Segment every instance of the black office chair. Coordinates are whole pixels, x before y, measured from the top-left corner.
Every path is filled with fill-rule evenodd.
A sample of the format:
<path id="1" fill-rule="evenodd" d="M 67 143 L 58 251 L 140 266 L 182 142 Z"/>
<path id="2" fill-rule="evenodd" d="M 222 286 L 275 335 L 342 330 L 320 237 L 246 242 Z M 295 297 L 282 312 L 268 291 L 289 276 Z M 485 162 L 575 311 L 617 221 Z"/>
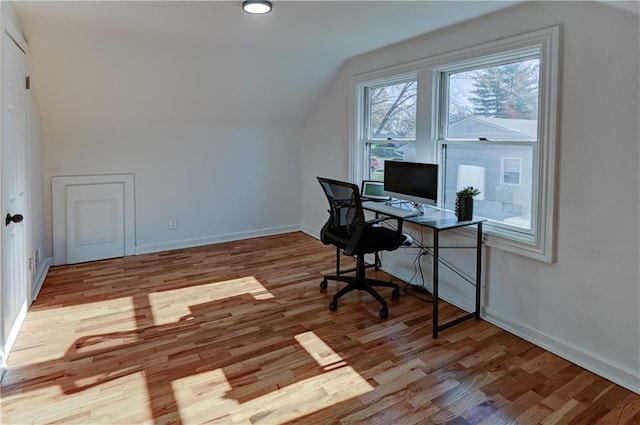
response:
<path id="1" fill-rule="evenodd" d="M 324 244 L 336 246 L 346 255 L 357 257 L 356 276 L 332 275 L 325 275 L 320 285 L 321 289 L 326 290 L 328 285 L 326 280 L 332 280 L 345 282 L 349 284 L 335 294 L 332 301 L 329 305 L 330 310 L 336 311 L 338 306 L 338 299 L 352 290 L 364 290 L 370 294 L 383 305 L 378 315 L 385 320 L 388 316 L 388 307 L 386 301 L 373 287 L 378 286 L 393 288 L 392 298 L 397 299 L 400 293 L 398 284 L 367 278 L 365 274 L 365 254 L 386 250 L 391 251 L 396 249 L 411 239 L 402 233 L 403 219 L 396 217 L 386 217 L 365 221 L 360 195 L 357 185 L 346 182 L 317 177 L 329 202 L 330 208 L 329 212 L 330 216 L 320 233 L 321 240 Z M 396 230 L 377 225 L 384 220 L 397 220 Z"/>

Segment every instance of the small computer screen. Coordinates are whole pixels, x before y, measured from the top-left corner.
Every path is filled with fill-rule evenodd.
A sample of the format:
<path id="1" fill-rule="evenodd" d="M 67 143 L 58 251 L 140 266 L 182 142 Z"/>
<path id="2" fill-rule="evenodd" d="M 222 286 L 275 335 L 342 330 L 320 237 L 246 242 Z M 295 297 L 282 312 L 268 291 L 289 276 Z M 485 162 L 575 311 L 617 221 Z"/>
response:
<path id="1" fill-rule="evenodd" d="M 384 187 L 384 183 L 380 181 L 366 180 L 362 182 L 362 193 L 361 195 L 363 198 L 379 200 L 385 200 L 389 198 L 389 196 L 385 194 Z"/>
<path id="2" fill-rule="evenodd" d="M 384 189 L 386 194 L 396 198 L 402 199 L 422 204 L 437 205 L 438 183 L 438 164 L 391 161 L 385 161 L 384 172 Z"/>

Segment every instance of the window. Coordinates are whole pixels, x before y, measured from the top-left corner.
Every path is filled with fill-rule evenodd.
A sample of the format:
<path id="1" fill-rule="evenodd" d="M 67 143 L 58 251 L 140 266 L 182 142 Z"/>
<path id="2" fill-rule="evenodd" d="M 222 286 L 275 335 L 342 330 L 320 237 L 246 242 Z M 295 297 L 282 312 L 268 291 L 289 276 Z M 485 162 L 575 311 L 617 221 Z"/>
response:
<path id="1" fill-rule="evenodd" d="M 439 137 L 444 165 L 443 181 L 444 189 L 443 206 L 448 209 L 454 209 L 456 191 L 465 186 L 474 186 L 481 190 L 482 197 L 476 197 L 474 208 L 476 214 L 488 218 L 493 226 L 531 236 L 535 235 L 534 207 L 535 197 L 533 174 L 534 161 L 538 143 L 538 116 L 540 68 L 540 48 L 519 52 L 519 57 L 511 52 L 506 58 L 491 56 L 485 62 L 477 59 L 472 69 L 464 62 L 459 70 L 455 66 L 439 73 L 441 93 Z M 481 176 L 477 169 L 483 170 Z"/>
<path id="2" fill-rule="evenodd" d="M 456 191 L 471 184 L 482 191 L 475 199 L 474 212 L 489 219 L 484 227 L 488 245 L 549 262 L 553 262 L 556 123 L 559 40 L 559 27 L 553 27 L 357 76 L 352 79 L 353 97 L 351 144 L 351 175 L 355 182 L 364 179 L 382 180 L 385 159 L 425 162 L 437 162 L 440 166 L 440 207 L 454 210 Z"/>
<path id="3" fill-rule="evenodd" d="M 490 245 L 549 262 L 553 261 L 553 237 L 555 162 L 555 138 L 558 44 L 558 28 L 551 28 L 474 48 L 452 55 L 452 60 L 444 60 L 433 68 L 433 78 L 437 88 L 433 96 L 433 107 L 437 116 L 434 128 L 434 134 L 443 171 L 442 175 L 443 197 L 440 201 L 444 208 L 453 210 L 455 203 L 455 192 L 462 187 L 471 185 L 479 188 L 483 193 L 475 198 L 474 213 L 489 219 L 485 227 Z"/>
<path id="4" fill-rule="evenodd" d="M 365 112 L 362 116 L 362 121 L 365 161 L 368 166 L 365 171 L 364 179 L 379 180 L 383 179 L 385 160 L 411 160 L 415 155 L 416 121 L 417 79 L 413 78 L 407 80 L 387 82 L 380 84 L 373 84 L 364 86 L 364 98 Z"/>
<path id="5" fill-rule="evenodd" d="M 502 164 L 501 169 L 501 184 L 508 185 L 515 185 L 519 186 L 521 183 L 521 179 L 522 158 L 507 158 L 503 157 L 501 160 Z"/>

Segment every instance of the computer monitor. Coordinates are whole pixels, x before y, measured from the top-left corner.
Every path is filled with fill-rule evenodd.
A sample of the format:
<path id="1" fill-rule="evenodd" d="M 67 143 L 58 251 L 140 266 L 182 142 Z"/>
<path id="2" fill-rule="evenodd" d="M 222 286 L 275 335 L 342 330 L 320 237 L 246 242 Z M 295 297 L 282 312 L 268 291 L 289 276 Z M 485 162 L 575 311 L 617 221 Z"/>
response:
<path id="1" fill-rule="evenodd" d="M 394 198 L 398 198 L 419 204 L 423 204 L 436 206 L 438 197 L 438 164 L 392 161 L 385 161 L 384 170 L 384 189 L 386 194 Z"/>
<path id="2" fill-rule="evenodd" d="M 388 200 L 389 196 L 384 193 L 384 184 L 382 181 L 364 180 L 363 179 L 361 193 L 361 197 L 366 200 Z"/>

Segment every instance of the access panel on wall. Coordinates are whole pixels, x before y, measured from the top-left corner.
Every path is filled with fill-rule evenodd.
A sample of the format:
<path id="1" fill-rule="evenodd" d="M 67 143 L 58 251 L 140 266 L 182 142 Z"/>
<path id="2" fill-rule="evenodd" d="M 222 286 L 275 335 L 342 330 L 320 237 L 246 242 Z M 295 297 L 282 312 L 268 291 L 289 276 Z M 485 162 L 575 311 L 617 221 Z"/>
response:
<path id="1" fill-rule="evenodd" d="M 133 195 L 133 175 L 72 176 L 52 177 L 53 214 L 54 265 L 71 264 L 132 255 L 135 250 L 135 241 Z"/>

